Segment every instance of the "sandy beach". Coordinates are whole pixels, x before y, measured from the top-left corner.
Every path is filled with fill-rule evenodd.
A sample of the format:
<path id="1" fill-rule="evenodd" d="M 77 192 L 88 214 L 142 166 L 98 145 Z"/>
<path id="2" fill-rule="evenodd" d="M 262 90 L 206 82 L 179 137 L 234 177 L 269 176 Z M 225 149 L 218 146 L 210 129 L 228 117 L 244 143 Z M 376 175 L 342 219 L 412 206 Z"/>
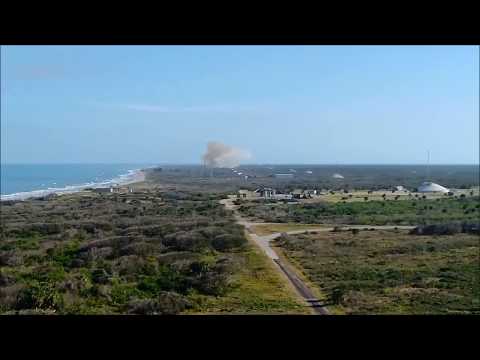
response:
<path id="1" fill-rule="evenodd" d="M 47 196 L 52 194 L 61 195 L 74 193 L 86 190 L 92 188 L 106 188 L 112 186 L 118 186 L 129 185 L 145 181 L 145 169 L 136 169 L 130 170 L 125 174 L 122 174 L 115 178 L 97 183 L 93 182 L 80 185 L 75 185 L 58 188 L 53 188 L 23 192 L 5 195 L 1 195 L 0 201 L 18 201 Z"/>

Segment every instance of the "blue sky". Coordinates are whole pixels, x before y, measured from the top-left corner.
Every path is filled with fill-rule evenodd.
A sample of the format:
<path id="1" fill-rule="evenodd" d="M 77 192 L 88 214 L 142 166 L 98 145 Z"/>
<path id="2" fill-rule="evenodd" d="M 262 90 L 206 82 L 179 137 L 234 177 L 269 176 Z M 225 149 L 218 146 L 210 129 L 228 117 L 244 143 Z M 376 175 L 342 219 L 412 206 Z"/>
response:
<path id="1" fill-rule="evenodd" d="M 1 46 L 1 163 L 199 163 L 208 141 L 218 141 L 247 150 L 253 155 L 249 163 L 402 164 L 424 163 L 429 148 L 432 163 L 479 163 L 479 47 L 457 46 L 82 46 Z"/>

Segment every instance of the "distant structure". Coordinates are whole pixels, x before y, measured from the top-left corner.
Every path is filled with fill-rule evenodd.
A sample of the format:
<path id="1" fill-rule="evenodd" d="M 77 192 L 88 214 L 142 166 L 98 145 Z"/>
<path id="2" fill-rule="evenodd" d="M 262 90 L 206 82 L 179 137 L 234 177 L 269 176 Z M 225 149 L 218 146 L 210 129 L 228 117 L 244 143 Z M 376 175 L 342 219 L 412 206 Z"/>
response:
<path id="1" fill-rule="evenodd" d="M 345 179 L 343 178 L 345 177 L 340 174 L 336 173 L 332 175 L 333 178 L 340 179 Z"/>
<path id="2" fill-rule="evenodd" d="M 293 198 L 293 194 L 287 194 L 277 193 L 276 189 L 265 187 L 261 187 L 253 191 L 240 189 L 237 193 L 237 199 L 257 199 L 261 198 L 265 199 L 282 200 L 289 200 Z"/>
<path id="3" fill-rule="evenodd" d="M 294 189 L 293 191 L 286 193 L 277 192 L 276 189 L 262 186 L 253 191 L 244 189 L 238 190 L 237 195 L 236 194 L 237 199 L 260 199 L 258 198 L 277 200 L 311 199 L 320 195 L 325 195 L 326 193 L 316 189 Z"/>
<path id="4" fill-rule="evenodd" d="M 256 190 L 255 189 L 255 193 L 259 194 L 259 196 L 265 198 L 265 199 L 274 198 L 275 194 L 276 196 L 276 191 L 275 189 L 264 187 L 266 188 L 260 188 Z"/>
<path id="5" fill-rule="evenodd" d="M 310 170 L 308 170 L 304 172 L 307 174 L 312 174 L 314 173 Z"/>
<path id="6" fill-rule="evenodd" d="M 417 191 L 421 193 L 436 193 L 434 192 L 448 193 L 449 191 L 450 190 L 438 184 L 431 182 L 424 182 L 418 187 Z"/>
<path id="7" fill-rule="evenodd" d="M 436 193 L 434 192 L 448 193 L 450 190 L 438 184 L 434 183 L 430 181 L 430 152 L 428 149 L 427 154 L 426 176 L 426 181 L 421 184 L 418 188 L 417 191 L 421 193 Z"/>
<path id="8" fill-rule="evenodd" d="M 93 192 L 98 193 L 131 193 L 133 192 L 133 188 L 128 187 L 124 186 L 109 186 L 111 187 L 100 188 L 96 188 L 92 189 Z"/>
<path id="9" fill-rule="evenodd" d="M 96 188 L 92 189 L 93 192 L 98 193 L 112 193 L 113 191 L 113 187 L 110 187 L 106 188 Z"/>
<path id="10" fill-rule="evenodd" d="M 299 189 L 294 189 L 291 193 L 292 197 L 296 199 L 306 199 L 311 198 L 316 195 L 317 195 L 317 190 L 315 189 L 309 189 L 305 190 Z"/>
<path id="11" fill-rule="evenodd" d="M 272 175 L 276 178 L 292 178 L 293 176 L 293 174 L 291 173 L 281 173 L 277 174 Z"/>
<path id="12" fill-rule="evenodd" d="M 294 189 L 291 194 L 293 195 L 293 198 L 298 198 L 296 199 L 303 198 L 303 190 L 301 189 Z"/>
<path id="13" fill-rule="evenodd" d="M 256 197 L 257 195 L 254 191 L 240 189 L 237 194 L 237 198 L 243 199 L 252 198 Z"/>
<path id="14" fill-rule="evenodd" d="M 133 193 L 133 188 L 124 186 L 116 186 L 118 187 L 114 187 L 112 190 L 113 193 Z"/>
<path id="15" fill-rule="evenodd" d="M 289 200 L 293 198 L 291 194 L 284 194 L 278 193 L 274 195 L 273 198 L 277 200 Z"/>

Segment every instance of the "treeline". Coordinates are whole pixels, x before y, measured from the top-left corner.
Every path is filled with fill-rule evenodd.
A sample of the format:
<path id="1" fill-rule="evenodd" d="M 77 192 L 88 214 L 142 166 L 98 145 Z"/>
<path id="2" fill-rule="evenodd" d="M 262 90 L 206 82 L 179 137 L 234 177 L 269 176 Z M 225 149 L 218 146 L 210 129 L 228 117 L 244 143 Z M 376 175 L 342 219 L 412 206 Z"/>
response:
<path id="1" fill-rule="evenodd" d="M 419 226 L 411 230 L 410 234 L 419 235 L 450 235 L 462 233 L 480 234 L 480 221 L 476 222 L 451 223 L 441 224 L 434 224 Z"/>
<path id="2" fill-rule="evenodd" d="M 410 225 L 471 221 L 476 221 L 480 216 L 479 196 L 466 198 L 448 198 L 432 200 L 417 199 L 396 201 L 395 200 L 359 202 L 345 202 L 331 203 L 327 202 L 290 205 L 281 203 L 249 202 L 240 205 L 239 209 L 245 216 L 263 221 L 284 223 L 288 222 L 309 223 L 385 225 Z"/>
<path id="3" fill-rule="evenodd" d="M 398 185 L 401 185 L 410 190 L 417 188 L 425 179 L 425 167 L 412 165 L 408 166 L 386 166 L 364 165 L 354 166 L 302 165 L 279 165 L 273 166 L 247 165 L 238 167 L 243 176 L 233 173 L 231 169 L 207 169 L 201 166 L 166 166 L 159 172 L 149 171 L 146 177 L 153 183 L 159 183 L 169 185 L 178 189 L 186 189 L 190 191 L 219 191 L 232 192 L 239 188 L 246 188 L 252 190 L 261 186 L 273 187 L 282 192 L 287 192 L 296 188 L 307 189 L 320 189 L 339 190 L 344 189 L 377 190 L 388 189 Z M 444 166 L 436 165 L 430 167 L 430 174 L 431 180 L 448 188 L 468 188 L 479 185 L 479 171 L 478 166 Z M 289 173 L 293 176 L 288 179 L 280 179 L 271 176 L 276 173 Z M 344 176 L 344 179 L 336 179 L 331 176 L 336 172 Z M 244 175 L 248 175 L 248 179 L 244 179 Z M 312 171 L 311 175 L 305 171 Z M 291 169 L 296 171 L 291 173 Z"/>

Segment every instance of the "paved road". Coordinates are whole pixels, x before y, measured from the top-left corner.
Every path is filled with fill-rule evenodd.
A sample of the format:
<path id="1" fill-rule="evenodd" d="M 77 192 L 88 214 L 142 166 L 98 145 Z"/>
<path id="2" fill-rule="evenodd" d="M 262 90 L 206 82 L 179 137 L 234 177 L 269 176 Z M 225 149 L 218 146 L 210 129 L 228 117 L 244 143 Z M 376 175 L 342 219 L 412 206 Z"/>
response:
<path id="1" fill-rule="evenodd" d="M 273 260 L 277 265 L 284 273 L 293 285 L 298 292 L 317 315 L 328 315 L 329 313 L 327 309 L 315 296 L 308 286 L 291 270 L 287 264 L 278 259 Z"/>
<path id="2" fill-rule="evenodd" d="M 272 260 L 276 267 L 291 283 L 299 294 L 313 310 L 317 315 L 327 315 L 328 311 L 314 295 L 310 289 L 295 273 L 288 264 L 285 264 L 278 256 L 270 245 L 270 241 L 281 235 L 281 233 L 276 233 L 264 236 L 260 236 L 254 233 L 252 229 L 253 225 L 259 225 L 262 223 L 249 222 L 241 217 L 236 210 L 236 206 L 233 204 L 231 198 L 219 201 L 228 209 L 234 211 L 234 216 L 239 224 L 244 226 L 249 233 L 251 238 L 266 254 Z M 296 232 L 288 232 L 292 234 Z"/>

